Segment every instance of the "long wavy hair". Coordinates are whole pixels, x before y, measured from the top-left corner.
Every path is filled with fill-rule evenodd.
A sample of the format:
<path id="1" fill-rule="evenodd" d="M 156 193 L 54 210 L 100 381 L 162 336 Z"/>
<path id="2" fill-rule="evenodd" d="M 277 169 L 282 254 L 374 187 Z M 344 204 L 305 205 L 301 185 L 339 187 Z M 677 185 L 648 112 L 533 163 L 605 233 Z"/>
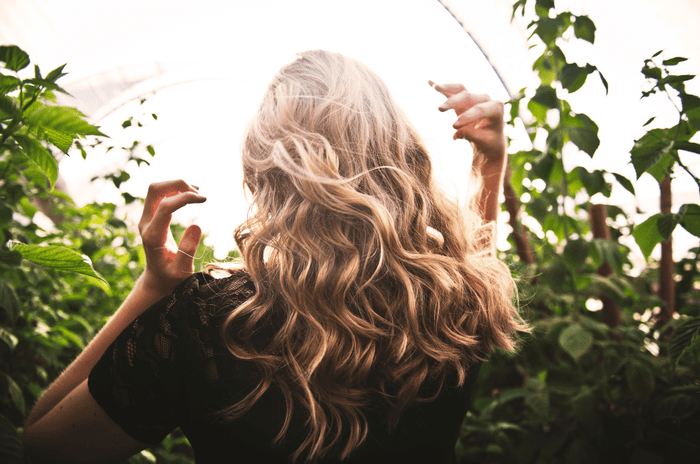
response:
<path id="1" fill-rule="evenodd" d="M 296 410 L 304 418 L 308 433 L 293 457 L 314 461 L 333 451 L 343 460 L 364 441 L 368 432 L 365 410 L 378 397 L 387 403 L 390 430 L 398 424 L 401 412 L 416 402 L 434 399 L 448 379 L 462 386 L 470 366 L 487 355 L 495 347 L 514 350 L 514 331 L 526 328 L 513 305 L 514 285 L 509 269 L 492 255 L 490 231 L 473 209 L 465 209 L 446 197 L 434 182 L 430 157 L 412 126 L 391 97 L 385 84 L 365 65 L 339 54 L 319 50 L 303 52 L 274 77 L 245 135 L 242 151 L 244 181 L 254 205 L 245 221 L 234 233 L 245 267 L 256 287 L 255 295 L 228 315 L 223 326 L 224 345 L 235 357 L 253 362 L 260 374 L 258 385 L 243 399 L 223 412 L 230 419 L 242 416 L 274 384 L 285 397 L 286 418 L 275 441 L 284 439 Z M 256 333 L 269 329 L 274 320 L 274 334 L 261 346 L 252 342 Z"/>

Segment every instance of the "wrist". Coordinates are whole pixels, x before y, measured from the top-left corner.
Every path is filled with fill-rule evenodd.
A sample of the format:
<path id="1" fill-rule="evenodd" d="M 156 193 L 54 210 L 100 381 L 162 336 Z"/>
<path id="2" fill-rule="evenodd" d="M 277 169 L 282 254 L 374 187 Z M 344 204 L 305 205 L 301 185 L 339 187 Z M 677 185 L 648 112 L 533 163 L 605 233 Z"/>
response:
<path id="1" fill-rule="evenodd" d="M 168 284 L 164 283 L 162 279 L 150 272 L 147 268 L 137 281 L 134 288 L 139 287 L 142 291 L 151 296 L 154 301 L 156 301 L 170 294 L 176 285 Z"/>

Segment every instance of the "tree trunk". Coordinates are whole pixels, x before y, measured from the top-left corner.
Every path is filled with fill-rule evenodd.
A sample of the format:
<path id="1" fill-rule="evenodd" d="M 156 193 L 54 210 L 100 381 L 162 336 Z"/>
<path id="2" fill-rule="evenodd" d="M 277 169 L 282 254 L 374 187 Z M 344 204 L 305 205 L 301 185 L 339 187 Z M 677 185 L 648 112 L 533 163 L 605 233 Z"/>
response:
<path id="1" fill-rule="evenodd" d="M 516 245 L 517 252 L 520 259 L 528 264 L 535 264 L 534 255 L 529 243 L 527 236 L 527 230 L 523 224 L 519 221 L 519 200 L 516 195 L 511 183 L 511 167 L 508 165 L 505 172 L 503 189 L 505 198 L 504 203 L 509 214 L 509 224 L 512 228 L 514 241 Z"/>
<path id="2" fill-rule="evenodd" d="M 659 297 L 665 302 L 657 319 L 658 324 L 664 324 L 671 319 L 675 311 L 675 294 L 674 265 L 672 253 L 672 236 L 666 241 L 661 243 L 661 253 L 659 285 Z M 669 175 L 660 184 L 661 196 L 660 207 L 662 215 L 671 213 L 672 202 L 671 185 L 671 180 Z"/>
<path id="3" fill-rule="evenodd" d="M 611 239 L 610 230 L 606 223 L 607 213 L 606 205 L 598 204 L 592 204 L 589 208 L 589 214 L 592 231 L 594 238 L 603 239 Z M 621 318 L 621 314 L 619 306 L 611 298 L 604 294 L 598 295 L 603 304 L 602 313 L 602 319 L 609 327 L 613 328 L 620 324 Z M 603 262 L 597 271 L 597 274 L 604 277 L 611 275 L 614 271 L 608 262 Z"/>

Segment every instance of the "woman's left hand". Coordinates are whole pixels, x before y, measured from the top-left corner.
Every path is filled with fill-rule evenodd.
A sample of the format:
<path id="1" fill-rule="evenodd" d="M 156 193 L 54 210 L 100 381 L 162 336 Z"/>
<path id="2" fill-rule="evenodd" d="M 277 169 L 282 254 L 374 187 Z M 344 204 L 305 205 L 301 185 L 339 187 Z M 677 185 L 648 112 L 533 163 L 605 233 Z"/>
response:
<path id="1" fill-rule="evenodd" d="M 471 142 L 476 152 L 484 156 L 488 159 L 494 157 L 503 159 L 506 151 L 506 141 L 504 133 L 505 124 L 504 119 L 504 104 L 498 100 L 493 100 L 486 94 L 472 94 L 461 84 L 439 84 L 429 81 L 430 85 L 448 99 L 437 109 L 443 111 L 454 110 L 458 117 L 453 126 L 456 130 L 453 139 L 465 139 Z"/>
<path id="2" fill-rule="evenodd" d="M 193 273 L 194 269 L 194 257 L 201 238 L 201 229 L 196 225 L 189 226 L 185 232 L 178 247 L 169 228 L 173 212 L 188 204 L 205 202 L 206 198 L 198 194 L 198 187 L 189 184 L 182 180 L 174 180 L 151 184 L 145 200 L 143 213 L 139 223 L 139 229 L 146 256 L 146 270 L 143 277 L 145 285 L 150 289 L 164 295 L 170 293 L 180 282 Z"/>

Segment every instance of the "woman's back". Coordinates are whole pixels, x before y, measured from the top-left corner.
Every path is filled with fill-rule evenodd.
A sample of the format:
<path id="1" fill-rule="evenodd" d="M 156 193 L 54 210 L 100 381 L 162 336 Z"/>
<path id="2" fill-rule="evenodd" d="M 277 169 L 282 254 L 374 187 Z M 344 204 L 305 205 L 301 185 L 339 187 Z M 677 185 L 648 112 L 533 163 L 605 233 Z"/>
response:
<path id="1" fill-rule="evenodd" d="M 187 279 L 168 297 L 152 307 L 123 332 L 91 372 L 89 380 L 90 392 L 107 413 L 129 434 L 146 443 L 158 443 L 175 427 L 180 427 L 193 447 L 198 463 L 220 463 L 229 455 L 239 463 L 286 463 L 306 438 L 303 410 L 296 412 L 283 442 L 277 446 L 271 446 L 284 420 L 286 412 L 284 397 L 278 389 L 270 388 L 248 411 L 235 421 L 222 421 L 218 411 L 241 400 L 257 383 L 259 376 L 254 364 L 233 358 L 221 343 L 220 330 L 222 314 L 248 300 L 256 290 L 249 276 L 243 271 L 222 279 L 215 279 L 206 274 L 196 274 Z M 366 441 L 343 463 L 454 463 L 454 444 L 470 398 L 472 385 L 478 374 L 480 363 L 476 363 L 469 371 L 463 387 L 446 386 L 433 401 L 415 404 L 404 411 L 393 433 L 388 432 L 389 405 L 378 395 L 366 410 L 369 432 Z M 318 463 L 339 463 L 340 447 Z M 259 334 L 258 344 L 275 332 L 271 330 L 266 334 Z M 436 387 L 427 383 L 426 392 Z"/>

